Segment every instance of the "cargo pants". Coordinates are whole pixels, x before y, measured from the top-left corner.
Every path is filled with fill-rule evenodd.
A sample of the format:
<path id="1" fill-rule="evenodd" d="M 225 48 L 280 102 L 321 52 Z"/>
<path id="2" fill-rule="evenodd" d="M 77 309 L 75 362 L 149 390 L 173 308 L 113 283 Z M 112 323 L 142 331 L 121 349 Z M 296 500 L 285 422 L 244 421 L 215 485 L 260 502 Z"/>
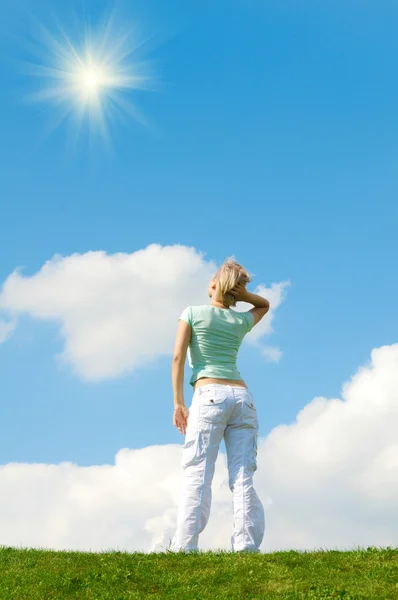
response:
<path id="1" fill-rule="evenodd" d="M 220 384 L 211 384 L 200 387 L 195 391 L 191 405 L 181 463 L 184 473 L 178 513 L 177 528 L 170 547 L 170 551 L 194 551 L 198 549 L 198 536 L 205 528 L 210 514 L 211 502 L 211 485 L 220 443 L 223 437 L 225 441 L 229 476 L 229 486 L 233 495 L 233 523 L 232 550 L 257 552 L 262 541 L 265 527 L 263 506 L 253 486 L 253 475 L 256 470 L 258 423 L 256 407 L 251 394 L 246 387 Z"/>

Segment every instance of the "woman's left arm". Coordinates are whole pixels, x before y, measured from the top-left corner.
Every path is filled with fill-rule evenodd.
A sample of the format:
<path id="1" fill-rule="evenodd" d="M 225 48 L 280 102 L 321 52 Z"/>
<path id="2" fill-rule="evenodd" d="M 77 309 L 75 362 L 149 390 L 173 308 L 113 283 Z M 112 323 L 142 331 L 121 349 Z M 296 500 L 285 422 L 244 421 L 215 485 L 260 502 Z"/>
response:
<path id="1" fill-rule="evenodd" d="M 184 320 L 180 320 L 178 326 L 174 349 L 172 364 L 172 381 L 174 400 L 174 407 L 173 424 L 179 429 L 180 433 L 185 434 L 189 412 L 184 402 L 184 395 L 183 391 L 184 381 L 184 368 L 188 346 L 191 338 L 191 327 Z"/>

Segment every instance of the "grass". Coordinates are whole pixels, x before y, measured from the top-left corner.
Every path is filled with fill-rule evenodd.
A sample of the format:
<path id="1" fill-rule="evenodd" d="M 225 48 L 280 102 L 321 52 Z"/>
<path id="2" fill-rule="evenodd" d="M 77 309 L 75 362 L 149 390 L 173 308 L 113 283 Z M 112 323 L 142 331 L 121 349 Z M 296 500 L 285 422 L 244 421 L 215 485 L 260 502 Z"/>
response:
<path id="1" fill-rule="evenodd" d="M 398 599 L 398 549 L 358 549 L 354 551 L 280 552 L 269 554 L 233 554 L 228 552 L 188 554 L 149 554 L 114 552 L 97 554 L 93 553 L 61 552 L 0 547 L 0 600 L 90 599 L 94 600 L 171 599 L 179 600 L 283 599 L 386 599 L 391 600 Z"/>

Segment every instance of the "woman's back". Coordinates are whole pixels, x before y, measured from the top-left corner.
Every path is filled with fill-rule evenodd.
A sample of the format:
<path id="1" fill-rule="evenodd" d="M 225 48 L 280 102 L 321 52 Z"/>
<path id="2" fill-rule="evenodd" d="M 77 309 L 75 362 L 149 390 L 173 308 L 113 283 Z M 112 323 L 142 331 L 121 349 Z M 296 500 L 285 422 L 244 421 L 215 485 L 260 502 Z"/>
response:
<path id="1" fill-rule="evenodd" d="M 254 318 L 252 312 L 238 312 L 231 309 L 221 308 L 210 305 L 202 306 L 188 306 L 179 318 L 189 324 L 191 328 L 191 337 L 188 352 L 189 363 L 192 369 L 191 385 L 201 377 L 240 380 L 241 376 L 237 368 L 237 357 L 240 345 L 245 335 L 250 331 L 254 324 Z"/>

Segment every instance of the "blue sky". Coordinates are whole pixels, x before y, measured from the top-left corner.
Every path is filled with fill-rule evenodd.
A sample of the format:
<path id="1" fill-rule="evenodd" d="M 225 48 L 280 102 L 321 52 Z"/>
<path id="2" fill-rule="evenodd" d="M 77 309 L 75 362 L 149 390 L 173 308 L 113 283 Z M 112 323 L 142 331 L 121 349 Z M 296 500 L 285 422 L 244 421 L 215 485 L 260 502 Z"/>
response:
<path id="1" fill-rule="evenodd" d="M 338 397 L 343 383 L 369 358 L 372 348 L 397 342 L 397 179 L 397 7 L 390 2 L 344 2 L 344 9 L 331 2 L 284 3 L 251 1 L 187 2 L 152 2 L 125 11 L 131 19 L 138 17 L 163 40 L 149 55 L 155 60 L 162 84 L 160 91 L 132 94 L 154 126 L 153 131 L 132 122 L 112 126 L 112 152 L 99 143 L 90 148 L 84 135 L 72 148 L 68 145 L 68 123 L 63 123 L 50 137 L 40 141 L 53 113 L 51 105 L 26 104 L 24 98 L 38 83 L 22 70 L 30 28 L 28 10 L 51 29 L 51 12 L 66 26 L 83 13 L 81 3 L 64 9 L 52 1 L 20 2 L 1 2 L 0 50 L 2 58 L 0 72 L 0 114 L 1 282 L 20 266 L 25 275 L 33 275 L 55 254 L 67 256 L 92 250 L 132 253 L 151 244 L 192 246 L 218 263 L 232 253 L 257 276 L 254 283 L 291 282 L 285 300 L 278 309 L 268 341 L 284 352 L 279 364 L 266 362 L 253 346 L 242 347 L 240 366 L 259 406 L 260 434 L 264 436 L 277 424 L 293 422 L 298 411 L 316 396 Z M 56 360 L 64 345 L 57 325 L 22 316 L 13 337 L 0 345 L 1 414 L 0 425 L 0 463 L 74 461 L 81 465 L 109 463 L 120 448 L 139 448 L 154 444 L 181 443 L 182 439 L 171 423 L 170 357 L 164 357 L 128 375 L 100 382 L 86 382 Z M 86 1 L 85 10 L 95 23 L 106 3 Z"/>

